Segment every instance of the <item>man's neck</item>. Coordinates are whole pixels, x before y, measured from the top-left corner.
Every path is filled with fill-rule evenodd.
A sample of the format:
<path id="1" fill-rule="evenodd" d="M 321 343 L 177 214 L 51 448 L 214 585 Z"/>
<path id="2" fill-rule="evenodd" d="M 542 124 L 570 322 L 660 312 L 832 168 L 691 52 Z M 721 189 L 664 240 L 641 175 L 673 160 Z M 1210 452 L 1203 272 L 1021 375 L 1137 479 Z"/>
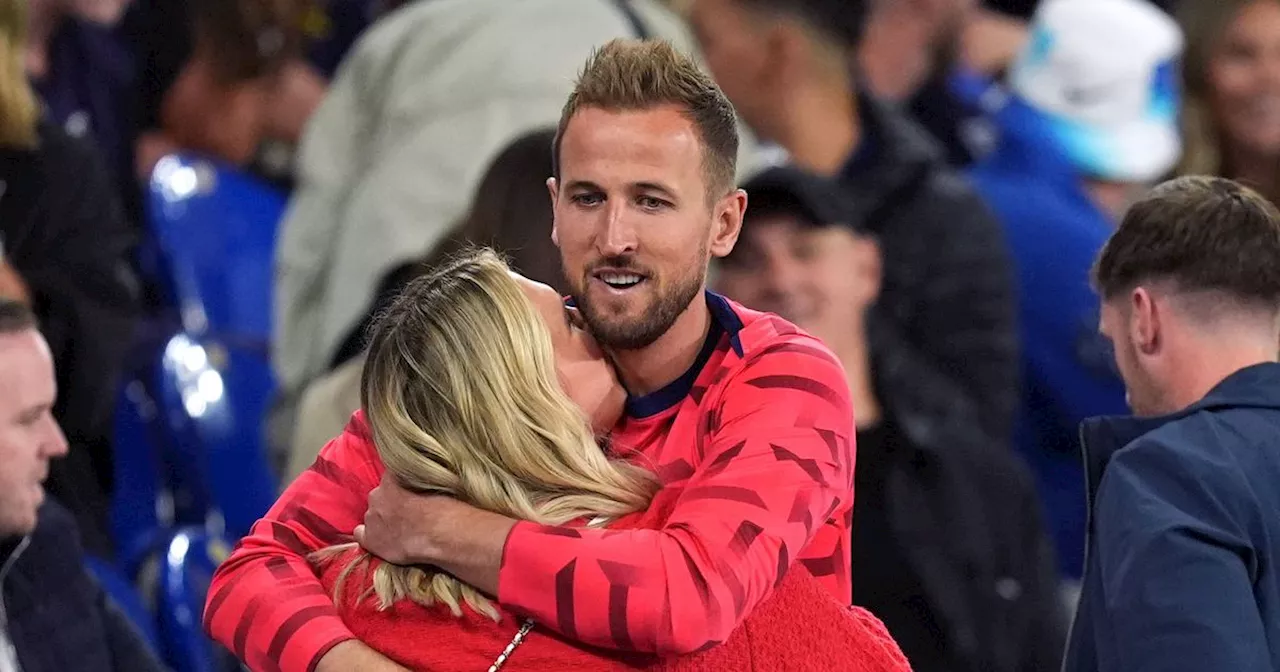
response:
<path id="1" fill-rule="evenodd" d="M 877 426 L 882 419 L 882 407 L 876 394 L 872 378 L 872 366 L 867 348 L 865 336 L 853 337 L 854 333 L 865 333 L 865 326 L 859 325 L 848 331 L 849 337 L 841 338 L 823 338 L 824 343 L 828 346 L 844 368 L 854 410 L 856 428 L 861 431 Z"/>
<path id="2" fill-rule="evenodd" d="M 647 395 L 661 389 L 683 375 L 695 362 L 702 348 L 709 330 L 711 317 L 704 293 L 700 292 L 691 304 L 662 336 L 648 346 L 634 350 L 614 350 L 610 352 L 621 381 L 631 396 L 636 397 Z"/>
<path id="3" fill-rule="evenodd" d="M 861 141 L 861 126 L 855 94 L 850 77 L 838 82 L 833 78 L 833 82 L 798 87 L 789 94 L 781 130 L 773 139 L 785 149 L 794 163 L 817 174 L 834 175 L 840 171 Z"/>
<path id="4" fill-rule="evenodd" d="M 1178 383 L 1170 389 L 1165 402 L 1170 411 L 1184 409 L 1200 401 L 1228 377 L 1241 370 L 1259 364 L 1276 362 L 1280 356 L 1280 339 L 1266 344 L 1260 339 L 1232 339 L 1228 338 L 1204 343 L 1201 354 L 1185 358 L 1189 363 L 1180 369 Z"/>
<path id="5" fill-rule="evenodd" d="M 858 51 L 859 64 L 867 88 L 882 99 L 898 102 L 911 98 L 927 81 L 935 67 L 929 37 L 922 23 L 905 13 L 885 8 L 880 14 L 873 16 Z"/>

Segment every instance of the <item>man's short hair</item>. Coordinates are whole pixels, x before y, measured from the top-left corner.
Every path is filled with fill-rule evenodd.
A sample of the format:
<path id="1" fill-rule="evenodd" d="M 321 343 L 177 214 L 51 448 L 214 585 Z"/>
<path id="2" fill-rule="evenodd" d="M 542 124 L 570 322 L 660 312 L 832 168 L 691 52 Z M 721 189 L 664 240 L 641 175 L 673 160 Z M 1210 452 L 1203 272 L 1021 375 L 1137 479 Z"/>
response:
<path id="1" fill-rule="evenodd" d="M 1216 177 L 1190 176 L 1161 183 L 1131 207 L 1103 249 L 1093 269 L 1093 284 L 1104 299 L 1111 299 L 1146 282 L 1168 282 L 1180 293 L 1216 292 L 1246 306 L 1275 312 L 1280 305 L 1280 210 L 1255 191 L 1230 180 Z"/>
<path id="2" fill-rule="evenodd" d="M 560 178 L 560 147 L 570 120 L 580 109 L 591 107 L 614 111 L 642 111 L 665 105 L 680 106 L 694 126 L 703 146 L 703 165 L 708 191 L 716 199 L 734 187 L 736 176 L 736 164 L 739 142 L 734 107 L 709 76 L 690 58 L 665 41 L 615 39 L 595 51 L 588 60 L 563 110 L 554 143 L 553 174 Z"/>
<path id="3" fill-rule="evenodd" d="M 24 303 L 0 297 L 0 335 L 13 335 L 37 328 L 37 321 L 32 311 Z"/>
<path id="4" fill-rule="evenodd" d="M 769 14 L 797 19 L 808 28 L 829 41 L 832 45 L 845 49 L 851 49 L 859 45 L 863 36 L 869 13 L 869 0 L 733 0 L 751 9 Z"/>

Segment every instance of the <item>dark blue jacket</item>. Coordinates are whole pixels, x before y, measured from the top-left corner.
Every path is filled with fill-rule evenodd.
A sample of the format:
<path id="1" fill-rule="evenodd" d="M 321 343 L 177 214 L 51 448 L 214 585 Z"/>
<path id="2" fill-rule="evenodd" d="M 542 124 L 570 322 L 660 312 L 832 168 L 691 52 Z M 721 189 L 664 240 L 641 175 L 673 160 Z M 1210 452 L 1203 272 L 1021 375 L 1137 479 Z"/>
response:
<path id="1" fill-rule="evenodd" d="M 1280 669 L 1280 363 L 1251 366 L 1227 378 L 1198 403 L 1181 412 L 1158 419 L 1100 418 L 1087 421 L 1081 430 L 1091 515 L 1086 576 L 1063 672 L 1273 672 Z"/>
<path id="2" fill-rule="evenodd" d="M 42 506 L 35 531 L 26 538 L 13 538 L 0 542 L 0 584 L 3 596 L 3 621 L 15 648 L 23 672 L 159 672 L 166 669 L 148 648 L 140 634 L 87 571 L 74 520 L 66 510 L 49 500 Z"/>

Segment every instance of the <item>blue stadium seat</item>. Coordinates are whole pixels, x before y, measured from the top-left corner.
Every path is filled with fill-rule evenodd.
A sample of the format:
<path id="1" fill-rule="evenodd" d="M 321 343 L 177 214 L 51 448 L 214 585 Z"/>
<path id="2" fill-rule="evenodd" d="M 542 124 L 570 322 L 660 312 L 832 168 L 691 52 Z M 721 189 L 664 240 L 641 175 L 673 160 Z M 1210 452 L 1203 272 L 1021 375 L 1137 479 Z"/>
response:
<path id="1" fill-rule="evenodd" d="M 144 369 L 126 377 L 121 387 L 117 401 L 113 441 L 114 489 L 109 516 L 117 563 L 128 577 L 134 577 L 141 562 L 156 549 L 166 528 L 172 523 L 171 517 L 161 516 L 162 501 L 171 499 L 162 471 L 162 459 L 168 436 L 162 433 L 156 406 L 150 392 L 149 370 Z"/>
<path id="2" fill-rule="evenodd" d="M 262 420 L 275 388 L 270 368 L 262 353 L 210 338 L 199 338 L 180 333 L 169 340 L 163 353 L 159 399 L 175 441 L 169 460 L 170 479 L 185 486 L 186 498 L 207 498 L 209 509 L 221 514 L 228 536 L 239 539 L 276 499 L 277 483 L 270 468 Z"/>
<path id="3" fill-rule="evenodd" d="M 161 281 L 177 306 L 178 332 L 164 344 L 154 374 L 154 395 L 167 437 L 160 471 L 172 488 L 177 524 L 198 522 L 195 514 L 219 513 L 225 519 L 227 535 L 240 536 L 274 501 L 277 488 L 266 453 L 263 421 L 275 386 L 269 364 L 273 262 L 279 221 L 286 205 L 285 195 L 262 181 L 216 161 L 181 152 L 161 159 L 153 172 L 147 195 L 147 216 L 152 240 L 163 271 Z"/>
<path id="4" fill-rule="evenodd" d="M 285 195 L 257 179 L 216 161 L 187 154 L 165 156 L 156 166 L 148 188 L 147 215 L 152 237 L 167 271 L 167 283 L 178 308 L 184 330 L 196 335 L 215 334 L 224 339 L 250 342 L 265 346 L 271 335 L 271 302 L 273 263 L 278 226 L 286 204 Z"/>
<path id="5" fill-rule="evenodd" d="M 227 544 L 219 538 L 210 536 L 202 528 L 186 527 L 177 530 L 170 539 L 161 560 L 157 588 L 157 611 L 162 650 L 169 665 L 180 672 L 233 672 L 242 668 L 233 656 L 206 636 L 202 626 L 202 615 L 213 572 L 230 551 Z"/>

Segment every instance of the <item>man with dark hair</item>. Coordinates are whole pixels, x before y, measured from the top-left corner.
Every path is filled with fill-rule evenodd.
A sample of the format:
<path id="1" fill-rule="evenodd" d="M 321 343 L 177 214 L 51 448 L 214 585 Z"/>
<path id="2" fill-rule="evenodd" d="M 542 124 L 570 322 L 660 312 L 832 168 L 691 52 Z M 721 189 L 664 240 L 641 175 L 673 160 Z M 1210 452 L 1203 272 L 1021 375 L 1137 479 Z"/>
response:
<path id="1" fill-rule="evenodd" d="M 52 414 L 56 390 L 52 355 L 28 307 L 15 301 L 0 298 L 0 592 L 0 670 L 7 672 L 147 672 L 162 669 L 128 620 L 87 572 L 73 516 L 52 501 L 46 501 L 42 484 L 49 471 L 51 460 L 66 456 L 69 446 Z"/>
<path id="2" fill-rule="evenodd" d="M 761 138 L 781 146 L 794 164 L 817 174 L 836 177 L 851 204 L 847 223 L 875 238 L 883 258 L 883 290 L 867 319 L 867 339 L 877 385 L 887 396 L 903 401 L 896 410 L 904 431 L 918 441 L 960 436 L 1004 450 L 1009 439 L 1017 393 L 1017 363 L 1011 271 L 998 223 L 963 179 L 944 164 L 939 147 L 919 128 L 863 91 L 850 66 L 850 52 L 857 46 L 865 13 L 863 0 L 695 0 L 690 15 L 712 73 L 745 121 Z"/>
<path id="3" fill-rule="evenodd" d="M 1187 177 L 1162 184 L 1132 206 L 1104 248 L 1094 269 L 1094 283 L 1103 301 L 1100 330 L 1111 342 L 1135 418 L 1100 418 L 1087 421 L 1082 430 L 1091 516 L 1090 544 L 1082 596 L 1064 669 L 1068 672 L 1232 670 L 1242 672 L 1280 670 L 1280 418 L 1280 212 L 1259 194 L 1223 178 Z"/>
<path id="4" fill-rule="evenodd" d="M 569 318 L 583 325 L 609 355 L 628 394 L 625 415 L 608 436 L 611 448 L 653 469 L 663 486 L 649 506 L 665 515 L 661 529 L 623 531 L 522 522 L 446 497 L 413 495 L 385 477 L 363 415 L 356 414 L 343 435 L 326 445 L 313 467 L 297 478 L 213 578 L 206 614 L 208 629 L 254 669 L 305 670 L 377 669 L 378 659 L 353 639 L 307 561 L 307 554 L 341 541 L 351 531 L 368 551 L 396 564 L 433 564 L 557 634 L 590 646 L 667 656 L 693 653 L 722 643 L 798 562 L 843 604 L 850 603 L 850 520 L 853 473 L 853 412 L 840 363 L 821 342 L 780 318 L 750 310 L 705 290 L 710 260 L 727 255 L 736 243 L 747 196 L 733 182 L 737 141 L 733 107 L 693 60 L 665 42 L 613 40 L 592 54 L 561 117 L 556 175 L 547 182 L 554 212 L 553 233 L 577 312 Z"/>

